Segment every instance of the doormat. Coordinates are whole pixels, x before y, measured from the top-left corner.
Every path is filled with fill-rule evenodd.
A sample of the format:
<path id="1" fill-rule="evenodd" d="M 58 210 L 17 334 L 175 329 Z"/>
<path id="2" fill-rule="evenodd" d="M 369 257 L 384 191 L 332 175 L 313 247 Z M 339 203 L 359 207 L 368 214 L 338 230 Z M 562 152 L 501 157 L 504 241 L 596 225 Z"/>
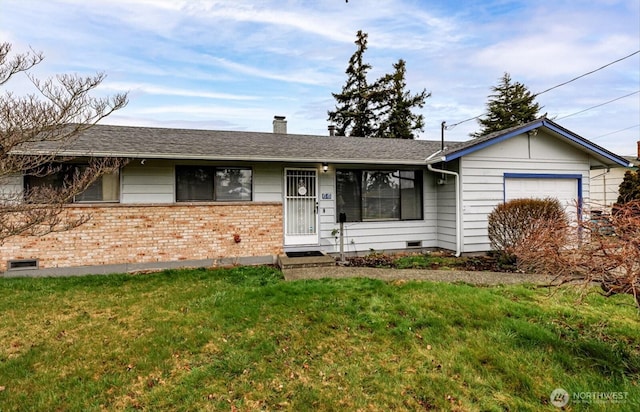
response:
<path id="1" fill-rule="evenodd" d="M 304 257 L 314 257 L 325 256 L 319 251 L 297 251 L 293 252 L 286 252 L 287 257 L 293 258 Z"/>

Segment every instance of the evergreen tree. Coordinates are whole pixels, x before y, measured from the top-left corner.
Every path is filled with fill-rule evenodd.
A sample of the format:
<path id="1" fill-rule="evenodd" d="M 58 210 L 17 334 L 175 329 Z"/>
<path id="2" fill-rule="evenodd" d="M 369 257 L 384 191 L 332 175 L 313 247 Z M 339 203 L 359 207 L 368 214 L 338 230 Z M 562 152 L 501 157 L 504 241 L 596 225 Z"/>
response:
<path id="1" fill-rule="evenodd" d="M 362 60 L 367 47 L 367 33 L 358 30 L 356 43 L 357 49 L 350 59 L 346 70 L 347 80 L 340 93 L 332 93 L 337 103 L 335 111 L 328 111 L 328 120 L 336 124 L 336 134 L 343 136 L 355 136 L 368 137 L 373 135 L 374 114 L 373 103 L 371 96 L 372 90 L 367 81 L 367 72 L 371 69 L 371 65 Z"/>
<path id="2" fill-rule="evenodd" d="M 393 74 L 387 74 L 376 82 L 374 100 L 376 101 L 380 120 L 375 135 L 376 137 L 391 138 L 412 139 L 416 137 L 414 132 L 424 130 L 424 116 L 413 114 L 412 109 L 416 107 L 423 108 L 426 99 L 432 95 L 424 89 L 419 93 L 412 96 L 410 91 L 406 91 L 406 65 L 404 60 L 400 59 L 393 66 L 395 70 Z"/>
<path id="3" fill-rule="evenodd" d="M 617 201 L 618 204 L 624 204 L 633 201 L 640 200 L 640 172 L 636 170 L 637 171 L 627 171 L 624 176 L 623 180 L 619 187 L 619 195 Z"/>
<path id="4" fill-rule="evenodd" d="M 512 83 L 511 76 L 505 72 L 498 86 L 492 87 L 493 94 L 489 95 L 487 106 L 488 113 L 486 117 L 477 119 L 482 128 L 479 132 L 470 134 L 473 137 L 478 137 L 486 135 L 493 132 L 499 131 L 535 120 L 538 116 L 538 113 L 541 108 L 538 103 L 534 102 L 535 96 L 522 84 L 518 82 Z"/>

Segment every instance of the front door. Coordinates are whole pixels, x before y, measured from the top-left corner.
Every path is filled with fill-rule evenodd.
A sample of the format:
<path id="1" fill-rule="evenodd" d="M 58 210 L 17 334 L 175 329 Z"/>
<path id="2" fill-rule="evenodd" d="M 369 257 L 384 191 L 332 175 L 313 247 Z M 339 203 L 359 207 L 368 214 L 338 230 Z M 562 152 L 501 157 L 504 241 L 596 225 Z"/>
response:
<path id="1" fill-rule="evenodd" d="M 285 245 L 318 245 L 317 180 L 317 174 L 315 169 L 285 169 L 285 192 L 284 207 L 285 229 Z"/>

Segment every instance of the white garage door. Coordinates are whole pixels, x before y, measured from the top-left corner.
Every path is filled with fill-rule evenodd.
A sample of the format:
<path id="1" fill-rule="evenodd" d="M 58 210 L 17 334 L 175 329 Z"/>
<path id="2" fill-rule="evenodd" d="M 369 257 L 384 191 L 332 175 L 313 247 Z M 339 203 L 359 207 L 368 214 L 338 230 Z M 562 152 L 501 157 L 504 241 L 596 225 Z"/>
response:
<path id="1" fill-rule="evenodd" d="M 552 197 L 556 198 L 564 205 L 567 212 L 572 216 L 576 216 L 577 208 L 577 203 L 579 196 L 578 189 L 579 179 L 575 178 L 537 177 L 507 177 L 505 180 L 505 201 L 520 198 L 541 198 Z"/>

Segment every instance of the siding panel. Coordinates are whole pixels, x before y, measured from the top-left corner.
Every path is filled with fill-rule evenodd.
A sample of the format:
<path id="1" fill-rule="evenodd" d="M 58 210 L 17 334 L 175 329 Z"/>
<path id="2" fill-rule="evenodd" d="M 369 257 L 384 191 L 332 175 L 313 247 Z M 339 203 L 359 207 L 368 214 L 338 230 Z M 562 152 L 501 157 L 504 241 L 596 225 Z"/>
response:
<path id="1" fill-rule="evenodd" d="M 442 185 L 434 185 L 437 192 L 437 202 L 436 204 L 438 217 L 437 222 L 437 247 L 450 250 L 455 250 L 457 233 L 456 222 L 456 206 L 455 177 L 451 176 L 447 176 L 446 183 Z M 448 170 L 457 171 L 459 167 L 459 161 L 455 161 L 443 168 Z"/>
<path id="2" fill-rule="evenodd" d="M 623 180 L 626 172 L 633 169 L 625 168 L 614 168 L 607 171 L 601 169 L 591 171 L 590 176 L 591 186 L 589 204 L 594 209 L 607 211 L 610 211 L 611 206 L 616 202 L 619 194 L 619 187 Z"/>
<path id="3" fill-rule="evenodd" d="M 283 173 L 284 167 L 280 164 L 260 164 L 253 167 L 253 179 L 254 201 L 267 202 L 283 202 Z"/>
<path id="4" fill-rule="evenodd" d="M 0 178 L 0 201 L 4 200 L 9 201 L 15 200 L 21 198 L 23 190 L 23 177 L 20 175 L 10 175 L 8 176 L 4 176 Z"/>
<path id="5" fill-rule="evenodd" d="M 173 203 L 175 199 L 174 196 L 174 186 L 175 182 L 173 165 L 168 163 L 163 164 L 158 162 L 156 165 L 140 165 L 128 166 L 123 169 L 121 175 L 122 188 L 121 193 L 121 203 L 128 204 L 161 203 Z"/>

